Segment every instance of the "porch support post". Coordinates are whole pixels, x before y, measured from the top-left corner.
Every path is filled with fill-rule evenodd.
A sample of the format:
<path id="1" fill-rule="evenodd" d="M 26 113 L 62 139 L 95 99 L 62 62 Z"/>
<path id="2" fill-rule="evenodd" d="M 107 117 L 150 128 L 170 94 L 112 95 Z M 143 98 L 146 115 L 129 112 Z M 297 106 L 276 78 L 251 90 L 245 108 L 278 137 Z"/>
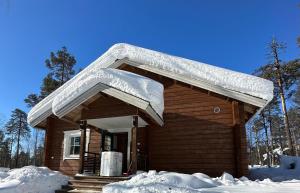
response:
<path id="1" fill-rule="evenodd" d="M 137 170 L 137 136 L 138 120 L 138 116 L 133 116 L 133 123 L 132 134 L 131 143 L 132 141 L 131 149 L 131 153 L 132 169 L 132 173 L 135 174 Z"/>
<path id="2" fill-rule="evenodd" d="M 81 135 L 80 146 L 80 166 L 79 173 L 82 174 L 83 174 L 84 170 L 84 158 L 86 147 L 85 148 L 86 144 L 86 132 L 87 122 L 88 121 L 84 120 L 80 122 Z"/>
<path id="3" fill-rule="evenodd" d="M 244 114 L 244 104 L 236 101 L 232 102 L 233 122 L 233 131 L 234 139 L 235 159 L 235 176 L 237 177 L 246 176 L 248 173 L 248 160 L 247 153 L 246 134 Z"/>

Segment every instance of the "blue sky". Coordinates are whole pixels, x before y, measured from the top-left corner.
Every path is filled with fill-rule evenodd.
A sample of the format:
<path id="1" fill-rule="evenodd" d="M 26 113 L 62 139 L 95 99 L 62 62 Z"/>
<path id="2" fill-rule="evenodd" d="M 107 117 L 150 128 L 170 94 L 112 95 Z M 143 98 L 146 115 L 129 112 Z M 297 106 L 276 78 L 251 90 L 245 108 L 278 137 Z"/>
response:
<path id="1" fill-rule="evenodd" d="M 267 62 L 266 51 L 266 45 L 274 35 L 280 40 L 286 42 L 288 47 L 284 56 L 285 60 L 299 57 L 300 50 L 296 45 L 296 37 L 300 35 L 300 0 L 251 0 L 229 0 L 225 1 L 217 0 L 172 0 L 127 0 L 88 1 L 80 0 L 53 0 L 49 1 L 31 0 L 22 1 L 12 0 L 0 0 L 0 117 L 8 119 L 11 111 L 17 107 L 28 111 L 23 100 L 30 92 L 38 92 L 42 79 L 47 73 L 44 63 L 50 52 L 58 50 L 65 45 L 77 60 L 77 68 L 86 66 L 98 57 L 114 43 L 124 42 L 160 51 L 247 73 L 251 73 L 258 66 Z"/>

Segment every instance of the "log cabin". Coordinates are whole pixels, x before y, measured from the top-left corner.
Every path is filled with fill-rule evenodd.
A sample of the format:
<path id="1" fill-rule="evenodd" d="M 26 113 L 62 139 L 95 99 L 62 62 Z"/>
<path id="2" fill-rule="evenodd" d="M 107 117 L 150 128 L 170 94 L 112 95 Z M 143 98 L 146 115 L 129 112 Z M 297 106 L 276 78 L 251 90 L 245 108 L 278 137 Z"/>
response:
<path id="1" fill-rule="evenodd" d="M 28 121 L 31 126 L 45 130 L 45 166 L 71 176 L 78 173 L 96 175 L 100 175 L 101 153 L 111 151 L 122 153 L 122 172 L 127 173 L 134 173 L 138 170 L 160 170 L 188 173 L 202 172 L 212 176 L 219 176 L 225 171 L 238 177 L 248 174 L 248 167 L 247 146 L 245 124 L 265 107 L 273 97 L 273 85 L 270 81 L 250 75 L 198 62 L 127 44 L 121 43 L 113 46 L 100 57 L 79 73 L 32 108 L 28 116 Z"/>

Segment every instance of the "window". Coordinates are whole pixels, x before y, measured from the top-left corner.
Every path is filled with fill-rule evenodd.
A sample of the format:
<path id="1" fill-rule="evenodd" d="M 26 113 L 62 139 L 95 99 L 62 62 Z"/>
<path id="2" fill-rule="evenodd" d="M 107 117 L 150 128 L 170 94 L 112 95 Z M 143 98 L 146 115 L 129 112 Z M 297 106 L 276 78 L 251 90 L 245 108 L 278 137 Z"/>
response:
<path id="1" fill-rule="evenodd" d="M 79 130 L 72 130 L 68 131 L 64 131 L 64 146 L 63 159 L 79 159 L 80 157 L 80 147 L 81 135 L 81 131 Z M 90 135 L 90 131 L 91 130 L 87 129 L 86 134 L 86 151 L 88 151 L 88 147 Z"/>
<path id="2" fill-rule="evenodd" d="M 104 142 L 104 151 L 111 151 L 111 140 L 112 142 L 111 136 L 107 135 L 105 135 Z"/>
<path id="3" fill-rule="evenodd" d="M 71 137 L 70 140 L 71 141 L 70 148 L 70 155 L 79 155 L 80 151 L 80 137 Z"/>

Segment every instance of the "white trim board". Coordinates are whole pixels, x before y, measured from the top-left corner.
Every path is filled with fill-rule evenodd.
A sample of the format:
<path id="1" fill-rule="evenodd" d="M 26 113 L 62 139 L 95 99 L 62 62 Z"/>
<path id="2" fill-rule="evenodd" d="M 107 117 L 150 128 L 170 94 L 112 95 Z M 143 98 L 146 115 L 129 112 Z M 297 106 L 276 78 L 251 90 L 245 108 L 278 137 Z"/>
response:
<path id="1" fill-rule="evenodd" d="M 81 136 L 81 130 L 66 130 L 68 131 L 64 131 L 63 149 L 63 160 L 74 159 L 80 159 L 80 155 L 72 156 L 68 155 L 68 153 L 70 149 L 70 147 L 68 146 L 70 142 L 70 137 Z M 90 139 L 90 129 L 87 128 L 86 131 L 86 138 L 85 151 L 88 151 Z"/>

